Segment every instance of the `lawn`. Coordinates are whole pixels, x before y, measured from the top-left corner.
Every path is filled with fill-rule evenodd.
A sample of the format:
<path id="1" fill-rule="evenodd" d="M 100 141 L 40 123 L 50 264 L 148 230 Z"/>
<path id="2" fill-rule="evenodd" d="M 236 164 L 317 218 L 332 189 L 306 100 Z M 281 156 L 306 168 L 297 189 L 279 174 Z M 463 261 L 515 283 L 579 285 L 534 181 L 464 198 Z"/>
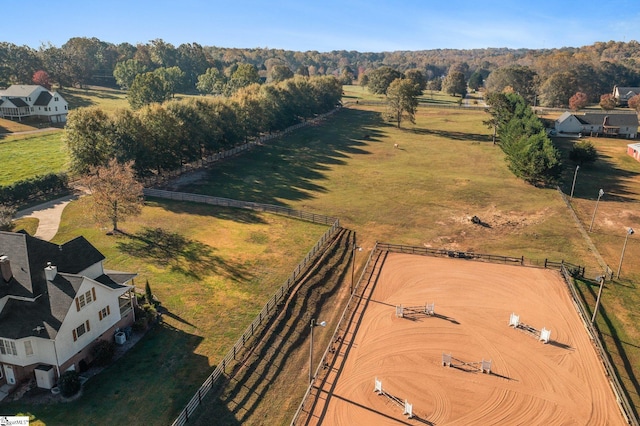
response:
<path id="1" fill-rule="evenodd" d="M 12 167 L 0 167 L 0 185 L 8 185 L 12 183 L 39 175 L 45 175 L 49 173 L 67 172 L 69 165 L 69 159 L 65 144 L 62 140 L 62 130 L 54 130 L 50 132 L 41 132 L 30 134 L 10 135 L 0 139 L 0 164 L 9 165 Z"/>
<path id="2" fill-rule="evenodd" d="M 383 106 L 350 105 L 320 126 L 306 128 L 210 168 L 205 179 L 182 190 L 273 204 L 339 217 L 343 226 L 357 232 L 358 244 L 364 248 L 359 264 L 377 241 L 498 254 L 536 259 L 564 260 L 587 266 L 587 280 L 580 287 L 589 306 L 595 301 L 592 278 L 600 272 L 597 261 L 585 243 L 558 192 L 553 188 L 535 188 L 515 178 L 507 169 L 501 149 L 491 143 L 491 131 L 481 123 L 488 116 L 480 110 L 419 108 L 415 125 L 407 123 L 400 129 L 382 119 Z M 115 239 L 92 227 L 78 203 L 66 211 L 58 242 L 82 233 L 103 251 L 113 269 L 139 271 L 138 286 L 148 278 L 153 288 L 177 319 L 167 321 L 167 328 L 156 329 L 151 337 L 159 342 L 150 349 L 139 349 L 111 368 L 119 372 L 136 365 L 136 375 L 119 388 L 116 380 L 106 379 L 104 394 L 114 396 L 118 406 L 106 407 L 88 385 L 87 394 L 79 402 L 79 411 L 88 410 L 111 422 L 126 421 L 147 404 L 146 415 L 163 423 L 175 415 L 265 301 L 272 289 L 259 289 L 264 281 L 279 283 L 303 256 L 323 229 L 268 216 L 192 205 L 152 202 L 141 217 L 123 227 L 132 234 L 146 227 L 167 229 L 212 248 L 208 256 L 225 259 L 211 276 L 190 276 L 182 260 L 172 268 L 161 262 L 131 257 Z M 596 140 L 596 145 L 603 158 L 595 166 L 580 168 L 573 203 L 583 224 L 589 222 L 600 184 L 611 197 L 601 200 L 593 240 L 609 264 L 616 269 L 626 226 L 638 226 L 637 199 L 640 193 L 639 166 L 623 155 L 624 140 Z M 640 272 L 637 262 L 625 262 L 621 280 L 607 284 L 598 321 L 609 339 L 607 344 L 636 405 L 640 403 L 635 367 L 640 361 L 640 335 L 635 307 L 640 301 L 634 286 Z M 295 406 L 302 396 L 274 390 L 264 399 L 264 404 Z M 49 424 L 57 424 L 62 414 L 57 407 L 35 407 L 36 413 Z M 575 167 L 567 162 L 562 187 L 568 192 Z M 164 343 L 188 347 L 188 351 L 175 351 L 165 360 Z M 631 237 L 625 259 L 637 258 L 639 247 Z M 170 369 L 155 368 L 148 352 L 161 359 Z M 172 378 L 166 388 L 153 375 L 158 373 Z M 304 360 L 286 369 L 305 370 Z M 261 424 L 262 418 L 245 419 L 247 424 Z M 472 216 L 480 218 L 484 226 L 471 223 Z M 345 95 L 359 91 L 360 87 L 346 88 Z M 570 147 L 570 141 L 562 141 L 564 151 Z M 193 369 L 175 367 L 192 363 Z M 267 235 L 271 244 L 261 246 Z M 147 387 L 159 393 L 157 399 Z M 173 377 L 189 385 L 174 382 Z"/>
<path id="3" fill-rule="evenodd" d="M 28 411 L 47 425 L 84 424 L 89 417 L 92 424 L 126 424 L 165 425 L 171 422 L 269 299 L 283 283 L 297 264 L 316 242 L 326 227 L 263 213 L 190 204 L 149 200 L 141 215 L 121 224 L 126 236 L 107 236 L 104 230 L 96 227 L 86 209 L 89 198 L 83 198 L 65 208 L 62 225 L 53 242 L 63 242 L 82 234 L 106 256 L 105 268 L 138 272 L 135 285 L 142 291 L 147 280 L 156 296 L 168 310 L 162 325 L 153 330 L 129 353 L 106 371 L 87 383 L 82 397 L 73 403 L 73 411 L 68 404 L 27 406 L 19 403 L 3 404 L 3 412 Z M 170 256 L 160 255 L 141 242 L 148 229 L 162 229 L 162 236 L 180 235 L 185 240 L 183 246 Z M 162 238 L 157 238 L 153 243 L 162 244 Z"/>

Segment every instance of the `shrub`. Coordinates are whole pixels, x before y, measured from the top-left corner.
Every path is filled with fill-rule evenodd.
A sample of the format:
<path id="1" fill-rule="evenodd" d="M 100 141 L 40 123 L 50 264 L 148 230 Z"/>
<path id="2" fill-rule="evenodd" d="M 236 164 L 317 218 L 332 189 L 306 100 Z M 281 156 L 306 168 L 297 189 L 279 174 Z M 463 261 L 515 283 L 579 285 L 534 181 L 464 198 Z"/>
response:
<path id="1" fill-rule="evenodd" d="M 66 372 L 62 374 L 58 382 L 58 386 L 63 397 L 70 397 L 74 395 L 80 391 L 81 385 L 79 376 L 77 372 L 72 370 Z"/>
<path id="2" fill-rule="evenodd" d="M 11 230 L 13 218 L 16 212 L 16 209 L 10 206 L 5 206 L 7 205 L 0 204 L 0 231 L 7 231 Z"/>
<path id="3" fill-rule="evenodd" d="M 94 363 L 99 366 L 104 366 L 110 363 L 115 353 L 115 343 L 111 341 L 105 340 L 101 340 L 94 345 L 92 349 L 92 353 L 94 358 Z"/>

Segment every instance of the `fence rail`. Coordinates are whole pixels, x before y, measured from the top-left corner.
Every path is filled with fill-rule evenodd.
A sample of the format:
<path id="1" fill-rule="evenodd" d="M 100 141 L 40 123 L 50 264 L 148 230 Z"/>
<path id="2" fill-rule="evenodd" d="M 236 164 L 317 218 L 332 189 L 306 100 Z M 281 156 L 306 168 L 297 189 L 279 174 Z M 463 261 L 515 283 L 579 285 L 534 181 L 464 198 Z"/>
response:
<path id="1" fill-rule="evenodd" d="M 271 205 L 245 202 L 215 197 L 201 196 L 197 194 L 177 193 L 152 189 L 144 189 L 145 195 L 150 196 L 211 204 L 224 206 L 250 209 L 284 215 L 315 223 L 326 224 L 331 224 L 330 228 L 324 233 L 304 258 L 295 268 L 292 273 L 286 281 L 267 302 L 263 308 L 210 375 L 203 383 L 172 424 L 172 426 L 183 426 L 201 403 L 203 398 L 226 372 L 230 368 L 235 367 L 237 357 L 256 343 L 251 338 L 262 329 L 263 324 L 273 317 L 277 310 L 277 306 L 281 303 L 302 274 L 312 261 L 323 249 L 326 244 L 341 227 L 338 219 L 316 214 L 308 213 Z"/>
<path id="2" fill-rule="evenodd" d="M 276 214 L 299 219 L 318 224 L 329 225 L 339 221 L 337 218 L 323 215 L 296 210 L 281 206 L 236 200 L 199 194 L 170 191 L 149 188 L 145 188 L 143 192 L 146 197 L 154 197 L 182 201 L 193 202 L 212 205 L 226 207 L 247 209 L 251 210 Z"/>
<path id="3" fill-rule="evenodd" d="M 555 261 L 547 259 L 529 259 L 522 256 L 519 257 L 460 251 L 441 249 L 435 249 L 424 247 L 385 243 L 376 243 L 379 249 L 393 252 L 411 254 L 426 255 L 440 257 L 445 257 L 487 261 L 493 263 L 513 264 L 525 266 L 531 266 L 558 269 L 563 265 L 574 274 L 583 276 L 585 268 L 581 266 L 566 262 L 563 260 L 559 261 Z"/>
<path id="4" fill-rule="evenodd" d="M 577 311 L 591 339 L 595 345 L 606 372 L 609 377 L 610 383 L 613 390 L 622 413 L 628 423 L 636 426 L 640 425 L 639 421 L 631 404 L 618 377 L 608 354 L 605 349 L 600 332 L 596 324 L 591 322 L 586 308 L 581 299 L 579 298 L 573 282 L 571 271 L 563 264 L 561 268 L 562 275 L 572 297 Z"/>

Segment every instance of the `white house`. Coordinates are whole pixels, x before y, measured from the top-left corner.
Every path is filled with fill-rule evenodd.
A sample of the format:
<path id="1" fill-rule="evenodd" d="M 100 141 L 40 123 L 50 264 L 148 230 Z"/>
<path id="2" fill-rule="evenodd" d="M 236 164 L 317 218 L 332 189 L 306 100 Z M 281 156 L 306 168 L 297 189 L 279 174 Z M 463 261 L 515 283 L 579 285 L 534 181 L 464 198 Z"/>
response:
<path id="1" fill-rule="evenodd" d="M 0 117 L 4 118 L 21 120 L 27 117 L 34 117 L 48 120 L 53 123 L 61 123 L 66 122 L 68 111 L 68 103 L 61 95 L 56 92 L 52 92 L 39 85 L 13 85 L 5 90 L 0 90 Z"/>
<path id="2" fill-rule="evenodd" d="M 93 361 L 92 345 L 100 340 L 114 339 L 115 329 L 130 326 L 134 321 L 134 298 L 132 283 L 136 274 L 103 270 L 104 256 L 83 237 L 78 237 L 61 245 L 51 243 L 31 236 L 22 231 L 16 233 L 0 231 L 0 384 L 14 385 L 22 381 L 35 377 L 38 387 L 52 388 L 61 374 L 70 369 L 81 371 Z"/>
<path id="3" fill-rule="evenodd" d="M 598 136 L 611 136 L 632 139 L 636 138 L 638 134 L 638 116 L 634 113 L 618 113 L 610 112 L 606 113 L 594 112 L 589 112 L 576 114 L 566 111 L 555 122 L 555 129 L 557 134 L 577 134 L 581 133 L 585 135 Z"/>
<path id="4" fill-rule="evenodd" d="M 639 94 L 640 94 L 640 87 L 622 87 L 614 86 L 613 92 L 613 96 L 616 100 L 619 106 L 623 106 L 627 105 L 629 99 Z"/>

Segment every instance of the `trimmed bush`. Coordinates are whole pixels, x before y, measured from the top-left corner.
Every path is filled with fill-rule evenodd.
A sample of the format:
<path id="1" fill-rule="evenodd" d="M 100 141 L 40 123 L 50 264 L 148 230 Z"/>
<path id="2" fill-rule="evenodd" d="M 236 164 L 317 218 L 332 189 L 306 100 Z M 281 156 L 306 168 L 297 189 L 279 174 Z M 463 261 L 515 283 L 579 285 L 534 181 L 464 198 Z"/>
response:
<path id="1" fill-rule="evenodd" d="M 92 349 L 92 353 L 94 358 L 94 363 L 98 366 L 104 366 L 109 364 L 113 358 L 115 351 L 115 343 L 111 341 L 105 340 L 101 340 L 94 345 Z"/>
<path id="2" fill-rule="evenodd" d="M 75 371 L 68 371 L 62 374 L 58 382 L 58 388 L 60 389 L 62 397 L 70 397 L 78 393 L 81 387 L 80 379 L 78 373 Z"/>

